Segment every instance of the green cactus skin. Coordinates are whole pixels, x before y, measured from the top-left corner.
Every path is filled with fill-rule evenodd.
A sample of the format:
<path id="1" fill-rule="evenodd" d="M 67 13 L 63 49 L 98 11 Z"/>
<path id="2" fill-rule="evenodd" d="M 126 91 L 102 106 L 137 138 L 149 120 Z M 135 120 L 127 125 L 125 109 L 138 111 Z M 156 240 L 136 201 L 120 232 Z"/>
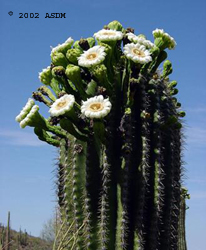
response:
<path id="1" fill-rule="evenodd" d="M 104 49 L 104 59 L 101 63 L 82 67 L 80 61 L 81 57 L 95 46 L 95 38 L 81 39 L 75 42 L 62 52 L 58 51 L 52 54 L 51 61 L 51 66 L 42 72 L 40 78 L 46 86 L 42 86 L 33 95 L 36 100 L 42 102 L 52 108 L 61 96 L 66 94 L 74 96 L 75 102 L 71 110 L 59 115 L 54 115 L 46 120 L 41 115 L 41 123 L 32 123 L 35 132 L 39 139 L 59 148 L 59 160 L 57 166 L 57 190 L 58 202 L 61 214 L 62 225 L 52 250 L 167 250 L 186 250 L 185 223 L 185 215 L 187 194 L 182 185 L 183 166 L 182 159 L 182 119 L 185 115 L 184 111 L 180 110 L 181 105 L 174 96 L 178 93 L 176 81 L 170 81 L 169 76 L 173 71 L 171 62 L 167 58 L 166 47 L 170 49 L 175 46 L 174 40 L 166 35 L 166 41 L 160 37 L 155 38 L 154 45 L 149 50 L 151 58 L 144 64 L 129 59 L 126 51 L 121 49 L 121 43 L 123 39 L 123 46 L 133 45 L 126 33 L 133 31 L 132 27 L 125 30 L 118 21 L 114 21 L 103 27 L 107 30 L 123 33 L 121 40 L 97 40 L 97 44 Z M 100 117 L 91 118 L 91 111 L 96 114 L 105 108 L 103 104 L 96 101 L 95 111 L 91 108 L 84 111 L 85 102 L 90 98 L 95 98 L 101 94 L 104 101 L 111 104 L 111 110 Z M 161 74 L 158 67 L 163 62 L 163 71 Z"/>
<path id="2" fill-rule="evenodd" d="M 88 243 L 86 244 L 92 249 L 97 249 L 98 243 L 97 241 L 98 237 L 97 235 L 98 231 L 98 215 L 99 199 L 99 195 L 101 188 L 100 183 L 101 185 L 101 179 L 100 158 L 100 154 L 99 149 L 95 147 L 95 139 L 91 132 L 89 140 L 87 143 L 86 162 L 86 199 L 85 201 L 87 216 L 89 220 L 87 223 L 90 227 L 91 232 L 87 236 Z"/>

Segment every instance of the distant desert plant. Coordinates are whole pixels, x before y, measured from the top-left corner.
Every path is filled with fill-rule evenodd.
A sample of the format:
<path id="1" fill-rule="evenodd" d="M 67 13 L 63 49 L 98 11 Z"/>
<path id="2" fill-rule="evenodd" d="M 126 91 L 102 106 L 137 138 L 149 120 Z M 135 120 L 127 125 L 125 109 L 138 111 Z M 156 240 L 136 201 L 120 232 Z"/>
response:
<path id="1" fill-rule="evenodd" d="M 8 214 L 8 218 L 7 227 L 2 224 L 0 224 L 0 250 L 51 250 L 52 248 L 53 243 L 45 240 L 40 239 L 40 238 L 29 235 L 26 230 L 22 231 L 20 228 L 19 232 L 16 231 L 11 229 L 10 222 L 10 211 Z"/>

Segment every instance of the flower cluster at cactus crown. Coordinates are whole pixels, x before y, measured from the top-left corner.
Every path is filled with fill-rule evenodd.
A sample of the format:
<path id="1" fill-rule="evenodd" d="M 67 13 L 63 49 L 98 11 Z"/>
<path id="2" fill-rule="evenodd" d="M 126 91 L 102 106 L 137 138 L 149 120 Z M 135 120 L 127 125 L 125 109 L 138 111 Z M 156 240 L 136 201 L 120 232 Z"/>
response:
<path id="1" fill-rule="evenodd" d="M 91 118 L 102 118 L 106 116 L 110 111 L 112 106 L 111 103 L 108 98 L 106 99 L 101 95 L 99 95 L 82 102 L 81 111 L 86 117 Z"/>
<path id="2" fill-rule="evenodd" d="M 49 112 L 51 115 L 52 116 L 57 116 L 55 117 L 62 115 L 71 110 L 73 106 L 75 101 L 75 97 L 73 95 L 69 95 L 67 94 L 58 99 L 52 104 L 50 109 Z"/>
<path id="3" fill-rule="evenodd" d="M 182 173 L 181 150 L 182 144 L 181 140 L 182 128 L 181 117 L 185 116 L 184 112 L 180 110 L 181 105 L 175 96 L 178 92 L 176 81 L 169 79 L 173 69 L 166 50 L 175 48 L 176 43 L 172 37 L 162 30 L 157 29 L 153 31 L 154 41 L 149 41 L 143 34 L 139 34 L 130 27 L 125 29 L 118 21 L 113 21 L 92 36 L 75 41 L 70 37 L 67 41 L 52 49 L 50 65 L 39 74 L 39 80 L 44 84 L 31 94 L 34 99 L 29 99 L 26 105 L 16 118 L 22 128 L 29 126 L 34 128 L 34 132 L 40 140 L 59 148 L 58 180 L 57 185 L 62 225 L 59 238 L 54 241 L 61 244 L 58 247 L 54 245 L 53 249 L 132 249 L 186 249 L 180 247 L 178 241 L 183 242 L 184 218 L 181 208 L 181 177 Z M 34 100 L 45 104 L 48 111 L 48 117 L 44 118 L 38 111 L 39 107 L 35 105 Z M 161 64 L 162 70 L 158 70 Z"/>
<path id="4" fill-rule="evenodd" d="M 173 49 L 176 45 L 175 39 L 162 30 L 158 29 L 153 31 L 154 41 L 150 41 L 142 34 L 135 34 L 132 28 L 124 29 L 122 25 L 117 21 L 113 21 L 97 32 L 91 37 L 75 41 L 70 37 L 63 43 L 53 48 L 51 52 L 51 64 L 39 73 L 39 79 L 45 86 L 40 88 L 33 94 L 33 98 L 37 101 L 42 102 L 48 106 L 48 112 L 50 116 L 46 119 L 37 112 L 39 107 L 34 104 L 34 100 L 30 99 L 16 119 L 22 128 L 28 125 L 37 128 L 34 133 L 38 133 L 39 138 L 43 139 L 49 125 L 61 125 L 59 126 L 54 126 L 59 135 L 64 128 L 62 120 L 68 120 L 76 126 L 68 131 L 72 132 L 76 129 L 75 134 L 76 136 L 81 129 L 79 124 L 83 124 L 87 129 L 90 125 L 90 120 L 109 120 L 108 115 L 114 106 L 113 98 L 118 91 L 127 91 L 122 95 L 127 95 L 128 90 L 123 87 L 126 78 L 129 82 L 133 75 L 148 75 L 157 74 L 159 65 L 167 58 L 166 49 Z M 166 61 L 163 74 L 158 76 L 166 79 L 172 71 L 171 63 Z M 124 103 L 130 105 L 129 101 Z M 35 123 L 35 118 L 39 121 Z"/>
<path id="5" fill-rule="evenodd" d="M 86 67 L 90 67 L 99 64 L 104 61 L 106 55 L 105 50 L 106 49 L 102 46 L 97 45 L 84 52 L 78 59 L 78 64 L 81 66 Z"/>

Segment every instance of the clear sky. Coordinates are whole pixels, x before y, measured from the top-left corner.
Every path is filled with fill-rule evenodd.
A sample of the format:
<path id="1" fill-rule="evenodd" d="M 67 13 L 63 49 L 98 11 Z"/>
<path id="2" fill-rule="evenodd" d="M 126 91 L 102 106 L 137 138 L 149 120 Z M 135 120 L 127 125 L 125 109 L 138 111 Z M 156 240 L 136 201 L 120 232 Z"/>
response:
<path id="1" fill-rule="evenodd" d="M 206 53 L 206 31 L 205 27 L 206 19 L 206 1 L 202 0 L 191 1 L 175 0 L 171 1 L 159 0 L 96 0 L 86 1 L 80 0 L 76 1 L 64 0 L 38 0 L 34 1 L 28 0 L 0 0 L 0 79 L 1 83 L 0 100 L 0 205 L 0 222 L 6 223 L 7 212 L 11 210 L 11 223 L 13 228 L 18 230 L 20 226 L 35 235 L 39 235 L 43 223 L 51 217 L 55 206 L 55 159 L 58 155 L 56 149 L 37 140 L 30 128 L 20 129 L 19 124 L 15 122 L 15 118 L 30 96 L 40 85 L 37 73 L 50 64 L 50 45 L 55 47 L 58 43 L 62 43 L 71 35 L 75 40 L 91 36 L 112 20 L 119 20 L 126 27 L 133 27 L 136 34 L 143 33 L 152 41 L 152 31 L 156 28 L 162 28 L 176 39 L 178 45 L 174 51 L 169 51 L 169 58 L 173 64 L 173 73 L 171 79 L 178 81 L 179 92 L 178 97 L 187 115 L 185 119 L 185 126 L 186 142 L 184 154 L 186 173 L 185 184 L 188 188 L 192 198 L 188 202 L 189 210 L 187 210 L 187 237 L 189 250 L 204 250 L 206 243 L 206 159 L 206 96 L 205 77 L 206 67 L 205 63 Z M 66 19 L 45 19 L 46 13 L 66 13 Z M 19 13 L 39 13 L 39 19 L 19 18 Z M 41 112 L 47 116 L 47 109 L 41 106 Z M 9 10 L 14 12 L 13 16 L 8 15 Z"/>

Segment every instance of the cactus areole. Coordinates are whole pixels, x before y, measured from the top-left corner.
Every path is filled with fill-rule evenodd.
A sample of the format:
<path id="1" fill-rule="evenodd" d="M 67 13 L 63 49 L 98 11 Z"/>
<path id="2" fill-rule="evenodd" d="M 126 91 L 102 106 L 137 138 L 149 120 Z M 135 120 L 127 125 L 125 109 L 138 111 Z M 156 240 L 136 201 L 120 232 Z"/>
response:
<path id="1" fill-rule="evenodd" d="M 182 183 L 182 123 L 181 119 L 185 114 L 181 109 L 181 105 L 175 96 L 178 92 L 176 86 L 178 82 L 170 80 L 169 76 L 172 72 L 172 64 L 167 58 L 167 49 L 174 49 L 176 45 L 175 39 L 163 30 L 157 29 L 153 31 L 154 41 L 149 41 L 143 34 L 135 35 L 132 28 L 124 29 L 118 21 L 113 21 L 97 32 L 91 37 L 74 41 L 71 37 L 51 50 L 51 65 L 46 68 L 39 74 L 39 78 L 43 85 L 31 97 L 16 119 L 22 128 L 29 126 L 34 127 L 34 131 L 39 139 L 58 148 L 59 152 L 57 192 L 62 224 L 55 241 L 54 249 L 123 250 L 186 250 L 185 233 L 185 207 Z M 34 100 L 43 103 L 48 106 L 50 117 L 46 120 L 39 112 L 39 106 L 35 104 Z"/>

